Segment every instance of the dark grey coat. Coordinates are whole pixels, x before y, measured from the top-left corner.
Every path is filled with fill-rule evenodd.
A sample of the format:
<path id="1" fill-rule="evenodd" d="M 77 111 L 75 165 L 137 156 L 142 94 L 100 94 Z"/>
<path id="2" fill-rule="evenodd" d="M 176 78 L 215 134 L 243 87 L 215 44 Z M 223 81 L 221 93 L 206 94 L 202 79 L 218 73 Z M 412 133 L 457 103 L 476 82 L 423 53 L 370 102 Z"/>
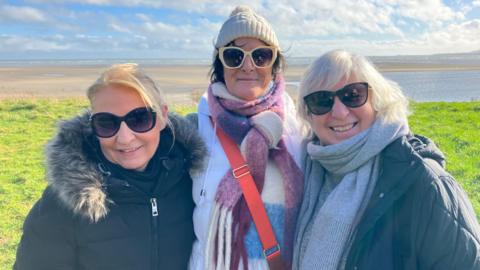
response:
<path id="1" fill-rule="evenodd" d="M 381 153 L 382 163 L 380 176 L 366 211 L 359 225 L 347 260 L 346 269 L 395 269 L 416 270 L 438 269 L 453 270 L 480 269 L 480 229 L 475 214 L 466 194 L 456 182 L 454 178 L 439 165 L 443 163 L 443 156 L 429 140 L 421 137 L 402 137 L 393 142 Z"/>
<path id="2" fill-rule="evenodd" d="M 409 135 L 399 138 L 386 147 L 381 153 L 380 174 L 367 207 L 354 233 L 352 245 L 348 252 L 345 269 L 352 270 L 370 270 L 374 269 L 391 270 L 428 270 L 432 269 L 457 270 L 480 269 L 480 228 L 475 214 L 467 196 L 452 176 L 443 169 L 444 159 L 443 155 L 429 139 L 419 136 L 414 137 Z M 296 246 L 300 246 L 298 238 Z M 297 248 L 294 252 L 302 252 Z"/>
<path id="3" fill-rule="evenodd" d="M 92 133 L 88 123 L 88 114 L 63 122 L 56 137 L 46 147 L 48 186 L 41 199 L 37 202 L 28 215 L 23 228 L 24 232 L 17 253 L 14 270 L 65 270 L 178 269 L 187 269 L 188 262 L 194 237 L 192 219 L 193 203 L 191 191 L 192 183 L 188 171 L 200 168 L 202 159 L 206 152 L 204 145 L 189 122 L 178 116 L 170 115 L 175 135 L 174 139 L 168 129 L 162 130 L 160 142 L 161 173 L 157 185 L 151 195 L 146 193 L 125 181 L 111 177 L 100 169 L 98 156 L 92 151 L 91 139 Z"/>

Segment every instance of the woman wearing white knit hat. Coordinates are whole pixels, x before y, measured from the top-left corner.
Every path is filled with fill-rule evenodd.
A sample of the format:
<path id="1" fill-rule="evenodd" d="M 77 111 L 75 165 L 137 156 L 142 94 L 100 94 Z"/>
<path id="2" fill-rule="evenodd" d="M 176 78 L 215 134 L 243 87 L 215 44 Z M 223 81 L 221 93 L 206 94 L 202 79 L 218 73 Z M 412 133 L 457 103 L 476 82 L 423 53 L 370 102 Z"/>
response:
<path id="1" fill-rule="evenodd" d="M 293 102 L 285 91 L 285 83 L 282 73 L 284 61 L 276 35 L 271 26 L 265 19 L 246 6 L 239 6 L 234 9 L 230 16 L 223 24 L 216 40 L 211 75 L 211 84 L 198 104 L 198 129 L 209 148 L 208 167 L 202 172 L 193 176 L 193 196 L 196 206 L 194 213 L 194 226 L 197 239 L 194 245 L 190 262 L 190 269 L 279 269 L 290 268 L 296 219 L 303 191 L 303 175 L 299 167 L 301 135 Z M 231 168 L 239 168 L 230 162 L 232 157 L 241 157 L 249 167 L 241 166 L 238 171 Z M 237 155 L 228 151 L 225 140 L 242 153 Z M 250 189 L 244 187 L 244 183 L 250 183 Z M 250 204 L 256 199 L 256 204 Z"/>

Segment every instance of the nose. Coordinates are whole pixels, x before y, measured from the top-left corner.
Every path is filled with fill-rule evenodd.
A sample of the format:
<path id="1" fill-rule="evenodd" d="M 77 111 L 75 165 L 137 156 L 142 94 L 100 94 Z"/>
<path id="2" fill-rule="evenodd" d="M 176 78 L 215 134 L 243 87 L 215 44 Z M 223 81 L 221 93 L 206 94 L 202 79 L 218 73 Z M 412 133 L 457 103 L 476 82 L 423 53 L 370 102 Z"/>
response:
<path id="1" fill-rule="evenodd" d="M 241 71 L 248 72 L 253 71 L 255 68 L 254 63 L 253 65 L 252 59 L 250 55 L 245 55 L 245 58 L 241 68 L 243 70 Z"/>
<path id="2" fill-rule="evenodd" d="M 125 122 L 122 121 L 122 122 L 118 131 L 116 135 L 116 142 L 123 145 L 128 145 L 131 141 L 135 139 L 135 135 L 133 131 L 127 126 Z"/>
<path id="3" fill-rule="evenodd" d="M 334 118 L 338 119 L 342 119 L 346 117 L 349 113 L 350 112 L 348 107 L 343 104 L 337 96 L 335 96 L 333 106 L 331 110 L 331 116 Z"/>

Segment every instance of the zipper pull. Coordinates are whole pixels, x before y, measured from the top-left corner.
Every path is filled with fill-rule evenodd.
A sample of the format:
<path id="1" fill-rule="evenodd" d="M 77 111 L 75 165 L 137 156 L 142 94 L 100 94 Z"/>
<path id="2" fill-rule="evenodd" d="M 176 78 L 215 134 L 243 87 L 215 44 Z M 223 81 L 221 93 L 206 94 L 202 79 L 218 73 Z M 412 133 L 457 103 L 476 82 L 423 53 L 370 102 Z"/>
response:
<path id="1" fill-rule="evenodd" d="M 108 177 L 111 176 L 111 172 L 107 169 L 103 163 L 98 163 L 97 166 L 101 173 Z"/>
<path id="2" fill-rule="evenodd" d="M 158 216 L 158 211 L 156 198 L 151 198 L 150 200 L 152 208 L 152 216 Z"/>

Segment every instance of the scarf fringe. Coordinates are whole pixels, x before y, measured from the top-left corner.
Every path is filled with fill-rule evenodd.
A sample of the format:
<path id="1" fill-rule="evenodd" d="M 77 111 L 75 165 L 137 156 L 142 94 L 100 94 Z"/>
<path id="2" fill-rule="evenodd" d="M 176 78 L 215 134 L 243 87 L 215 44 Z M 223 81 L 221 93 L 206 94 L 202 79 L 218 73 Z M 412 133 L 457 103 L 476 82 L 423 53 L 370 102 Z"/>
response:
<path id="1" fill-rule="evenodd" d="M 211 221 L 209 228 L 207 240 L 206 244 L 205 257 L 205 269 L 215 269 L 214 266 L 214 260 L 215 242 L 214 242 L 216 234 L 220 209 L 220 205 L 216 204 L 213 207 L 210 221 Z"/>
<path id="2" fill-rule="evenodd" d="M 205 269 L 210 269 L 223 270 L 230 269 L 231 260 L 233 227 L 232 229 L 233 222 L 233 215 L 231 209 L 224 207 L 219 204 L 215 204 L 211 218 L 211 224 L 209 230 L 206 246 L 206 252 Z M 217 254 L 215 254 L 215 246 L 218 250 Z"/>
<path id="3" fill-rule="evenodd" d="M 232 243 L 233 229 L 233 216 L 232 211 L 228 211 L 226 217 L 226 227 L 225 225 L 226 231 L 226 250 L 225 254 L 226 254 L 225 264 L 229 269 L 231 262 Z"/>

